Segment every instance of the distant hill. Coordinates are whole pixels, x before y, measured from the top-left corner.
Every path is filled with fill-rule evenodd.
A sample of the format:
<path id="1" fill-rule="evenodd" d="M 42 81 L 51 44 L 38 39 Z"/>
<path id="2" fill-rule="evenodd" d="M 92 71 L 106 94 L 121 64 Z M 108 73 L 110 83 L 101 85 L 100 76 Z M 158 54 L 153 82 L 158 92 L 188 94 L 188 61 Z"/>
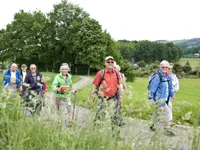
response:
<path id="1" fill-rule="evenodd" d="M 195 47 L 199 47 L 200 45 L 200 38 L 193 38 L 191 39 L 176 40 L 171 41 L 163 40 L 158 40 L 154 42 L 163 43 L 168 43 L 172 42 L 177 45 L 184 49 Z"/>

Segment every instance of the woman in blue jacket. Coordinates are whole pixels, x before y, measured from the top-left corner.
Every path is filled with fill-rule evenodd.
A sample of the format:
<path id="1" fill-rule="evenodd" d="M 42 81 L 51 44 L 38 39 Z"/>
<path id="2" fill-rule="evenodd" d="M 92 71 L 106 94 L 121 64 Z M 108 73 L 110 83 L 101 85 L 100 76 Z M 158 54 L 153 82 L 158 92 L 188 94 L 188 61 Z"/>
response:
<path id="1" fill-rule="evenodd" d="M 172 80 L 170 75 L 169 77 L 168 70 L 169 64 L 167 61 L 163 60 L 160 64 L 160 67 L 159 71 L 152 76 L 149 82 L 149 100 L 150 104 L 155 103 L 157 108 L 155 114 L 154 112 L 153 120 L 153 124 L 150 128 L 151 130 L 155 130 L 156 121 L 157 121 L 159 113 L 158 115 L 159 108 L 161 111 L 162 109 L 163 115 L 164 126 L 167 127 L 169 126 L 169 113 L 168 102 L 172 100 L 174 97 L 174 93 L 172 87 Z"/>
<path id="2" fill-rule="evenodd" d="M 11 91 L 16 92 L 18 89 L 21 93 L 22 89 L 22 85 L 20 72 L 21 71 L 17 70 L 17 64 L 13 63 L 11 66 L 11 69 L 7 70 L 4 75 L 3 80 L 3 85 L 6 89 L 13 90 Z"/>

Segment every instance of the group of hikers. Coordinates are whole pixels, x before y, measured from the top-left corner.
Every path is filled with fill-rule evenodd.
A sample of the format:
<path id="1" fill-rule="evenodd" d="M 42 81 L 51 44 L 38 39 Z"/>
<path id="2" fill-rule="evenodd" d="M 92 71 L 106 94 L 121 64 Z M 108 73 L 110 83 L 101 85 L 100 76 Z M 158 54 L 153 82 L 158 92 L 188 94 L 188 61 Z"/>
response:
<path id="1" fill-rule="evenodd" d="M 115 110 L 112 119 L 115 123 L 118 117 L 119 119 L 121 109 L 123 105 L 123 95 L 124 91 L 128 96 L 128 87 L 126 84 L 126 79 L 123 73 L 120 72 L 120 66 L 116 64 L 115 59 L 111 56 L 107 56 L 105 59 L 105 68 L 97 72 L 97 73 L 93 81 L 91 90 L 89 96 L 89 103 L 92 104 L 96 95 L 101 102 L 98 108 L 97 112 L 103 111 L 103 105 L 100 105 L 104 102 L 111 103 L 112 102 Z M 175 94 L 179 89 L 179 83 L 176 75 L 172 73 L 173 69 L 173 64 L 165 60 L 163 60 L 160 64 L 158 71 L 151 75 L 148 86 L 149 96 L 149 104 L 156 104 L 156 110 L 153 115 L 153 122 L 150 128 L 153 132 L 155 130 L 158 117 L 160 109 L 163 113 L 164 121 L 164 128 L 169 128 L 172 121 L 172 102 L 175 98 Z M 37 95 L 42 98 L 44 93 L 48 90 L 42 74 L 38 72 L 35 64 L 30 64 L 30 71 L 27 71 L 27 67 L 24 63 L 21 67 L 21 72 L 17 68 L 17 64 L 12 64 L 10 69 L 5 72 L 4 77 L 3 84 L 6 89 L 10 89 L 15 92 L 19 91 L 21 96 L 24 97 L 32 95 L 32 90 Z M 55 100 L 56 108 L 59 110 L 61 103 L 64 103 L 68 111 L 68 117 L 72 119 L 72 113 L 70 96 L 70 92 L 72 89 L 72 77 L 70 73 L 69 75 L 70 69 L 68 63 L 63 63 L 60 67 L 60 73 L 56 75 L 53 81 L 52 86 L 52 90 L 55 94 Z"/>
<path id="2" fill-rule="evenodd" d="M 11 66 L 11 68 L 7 70 L 4 74 L 3 81 L 3 85 L 6 90 L 10 91 L 14 94 L 18 93 L 19 92 L 27 107 L 32 107 L 33 109 L 34 110 L 30 113 L 34 113 L 41 108 L 43 95 L 47 92 L 47 85 L 42 74 L 38 70 L 37 72 L 37 67 L 35 64 L 31 64 L 29 69 L 31 70 L 27 72 L 27 65 L 23 64 L 22 63 L 21 69 L 19 72 L 17 64 L 13 63 Z M 71 101 L 69 97 L 72 85 L 72 76 L 68 73 L 70 69 L 67 63 L 63 63 L 60 67 L 60 73 L 56 75 L 53 81 L 52 86 L 52 90 L 54 91 L 56 99 L 56 107 L 59 111 L 60 104 L 61 106 L 61 101 L 65 102 L 68 109 L 68 113 L 67 113 L 69 118 L 72 119 L 71 105 Z M 38 100 L 36 104 L 31 103 L 31 102 L 33 98 L 39 99 Z"/>

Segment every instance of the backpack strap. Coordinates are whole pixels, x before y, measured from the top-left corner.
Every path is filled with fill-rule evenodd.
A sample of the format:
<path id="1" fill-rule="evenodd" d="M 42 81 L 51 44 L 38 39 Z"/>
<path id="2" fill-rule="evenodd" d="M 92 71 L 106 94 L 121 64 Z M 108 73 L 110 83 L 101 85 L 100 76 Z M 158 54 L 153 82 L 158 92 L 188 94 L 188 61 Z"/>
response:
<path id="1" fill-rule="evenodd" d="M 103 68 L 101 71 L 101 78 L 99 83 L 99 87 L 100 85 L 104 79 L 105 71 Z"/>
<path id="2" fill-rule="evenodd" d="M 103 68 L 101 71 L 101 78 L 99 83 L 99 87 L 100 85 L 104 79 L 105 74 L 105 70 Z M 117 80 L 119 80 L 119 75 L 117 71 L 115 70 L 114 70 L 116 74 Z"/>
<path id="3" fill-rule="evenodd" d="M 119 80 L 119 75 L 117 71 L 115 70 L 114 70 L 116 73 L 117 80 Z"/>
<path id="4" fill-rule="evenodd" d="M 159 71 L 155 74 L 159 74 L 158 75 L 161 83 L 162 79 L 162 76 L 160 72 Z"/>

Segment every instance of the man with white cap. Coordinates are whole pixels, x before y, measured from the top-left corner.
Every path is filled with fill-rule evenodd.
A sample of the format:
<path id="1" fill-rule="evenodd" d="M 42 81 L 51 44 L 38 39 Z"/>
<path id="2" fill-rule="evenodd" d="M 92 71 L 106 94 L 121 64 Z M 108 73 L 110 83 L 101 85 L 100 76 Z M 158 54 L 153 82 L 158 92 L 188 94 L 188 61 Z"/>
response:
<path id="1" fill-rule="evenodd" d="M 162 111 L 163 117 L 164 126 L 165 128 L 169 127 L 169 110 L 168 105 L 169 101 L 173 99 L 174 97 L 174 93 L 172 87 L 172 80 L 170 75 L 169 77 L 168 70 L 169 65 L 168 61 L 164 60 L 160 63 L 160 68 L 158 72 L 152 75 L 150 80 L 149 83 L 148 90 L 149 88 L 149 100 L 150 104 L 155 103 L 157 108 L 154 114 L 153 119 L 153 123 L 150 129 L 154 131 L 155 130 L 156 122 L 158 119 L 159 111 Z"/>
<path id="2" fill-rule="evenodd" d="M 59 110 L 61 103 L 62 100 L 65 104 L 67 111 L 68 116 L 66 116 L 70 119 L 72 119 L 72 107 L 70 97 L 70 93 L 72 85 L 72 75 L 68 73 L 70 70 L 69 65 L 67 63 L 63 63 L 60 67 L 60 73 L 57 75 L 56 75 L 52 84 L 52 89 L 54 92 L 56 96 L 56 108 Z"/>
<path id="3" fill-rule="evenodd" d="M 122 101 L 120 86 L 120 77 L 118 73 L 114 68 L 114 58 L 111 56 L 107 56 L 105 59 L 105 68 L 97 72 L 97 73 L 94 79 L 90 94 L 89 98 L 89 102 L 92 103 L 94 98 L 94 91 L 97 90 L 96 94 L 97 94 L 99 98 L 102 102 L 100 104 L 99 109 L 97 113 L 97 120 L 98 118 L 98 113 L 102 111 L 103 113 L 103 102 L 108 102 L 106 103 L 110 104 L 114 103 L 114 107 L 113 109 L 115 110 L 113 115 L 112 118 L 112 122 L 116 122 L 121 123 L 117 121 L 119 117 L 119 110 L 121 99 Z"/>

